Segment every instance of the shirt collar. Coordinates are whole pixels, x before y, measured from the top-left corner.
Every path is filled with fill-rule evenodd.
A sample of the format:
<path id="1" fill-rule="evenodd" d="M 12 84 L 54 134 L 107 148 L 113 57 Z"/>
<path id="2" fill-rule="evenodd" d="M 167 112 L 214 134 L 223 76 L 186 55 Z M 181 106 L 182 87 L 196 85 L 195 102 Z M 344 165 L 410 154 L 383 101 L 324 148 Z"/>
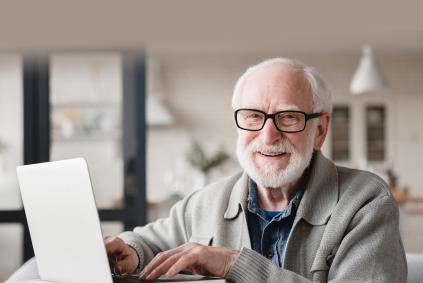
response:
<path id="1" fill-rule="evenodd" d="M 257 213 L 257 210 L 260 209 L 257 193 L 257 184 L 250 178 L 248 178 L 248 190 L 247 207 L 248 211 L 252 212 L 253 213 Z M 304 185 L 303 187 L 304 182 L 301 182 L 299 187 L 295 195 L 289 202 L 288 208 L 289 207 L 293 205 L 297 208 L 301 200 L 302 196 L 304 192 Z M 305 176 L 301 178 L 306 178 L 307 174 L 303 174 Z"/>

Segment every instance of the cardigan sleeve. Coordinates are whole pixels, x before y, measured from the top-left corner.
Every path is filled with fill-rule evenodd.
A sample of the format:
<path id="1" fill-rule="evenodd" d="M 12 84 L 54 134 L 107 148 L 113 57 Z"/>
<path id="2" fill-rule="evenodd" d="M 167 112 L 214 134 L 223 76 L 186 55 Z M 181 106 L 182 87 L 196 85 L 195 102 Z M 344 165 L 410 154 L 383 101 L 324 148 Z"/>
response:
<path id="1" fill-rule="evenodd" d="M 314 264 L 319 268 L 314 268 L 310 273 L 312 279 L 308 279 L 289 270 L 274 265 L 267 259 L 256 252 L 246 248 L 242 250 L 240 255 L 230 270 L 227 279 L 232 282 L 406 282 L 407 276 L 406 260 L 398 229 L 398 208 L 390 196 L 383 196 L 372 201 L 361 208 L 353 217 L 337 249 L 330 258 L 324 258 L 324 262 Z"/>
<path id="2" fill-rule="evenodd" d="M 171 209 L 169 217 L 161 219 L 142 227 L 137 227 L 132 231 L 123 232 L 119 236 L 124 242 L 136 250 L 140 261 L 139 269 L 142 269 L 146 264 L 152 260 L 157 253 L 174 248 L 188 242 L 190 233 L 190 224 L 186 215 L 186 208 L 188 204 L 190 196 L 189 196 L 175 204 Z"/>

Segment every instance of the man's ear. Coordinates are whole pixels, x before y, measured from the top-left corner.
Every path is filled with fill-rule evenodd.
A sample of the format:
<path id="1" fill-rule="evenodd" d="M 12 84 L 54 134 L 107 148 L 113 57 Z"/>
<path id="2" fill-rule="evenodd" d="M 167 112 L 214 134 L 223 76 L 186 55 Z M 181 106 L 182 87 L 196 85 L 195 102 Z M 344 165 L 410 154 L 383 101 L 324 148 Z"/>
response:
<path id="1" fill-rule="evenodd" d="M 330 119 L 329 113 L 325 113 L 325 112 L 319 117 L 318 122 L 317 129 L 315 138 L 314 147 L 315 150 L 320 150 L 326 137 L 328 130 Z"/>

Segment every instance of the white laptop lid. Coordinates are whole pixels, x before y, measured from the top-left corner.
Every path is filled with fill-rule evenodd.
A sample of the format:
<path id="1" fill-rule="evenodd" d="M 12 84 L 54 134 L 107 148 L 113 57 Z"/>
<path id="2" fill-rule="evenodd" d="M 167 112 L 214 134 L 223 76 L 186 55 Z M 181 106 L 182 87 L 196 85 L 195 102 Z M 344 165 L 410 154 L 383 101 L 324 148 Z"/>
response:
<path id="1" fill-rule="evenodd" d="M 96 208 L 86 161 L 82 158 L 65 160 L 17 167 L 17 172 L 21 193 L 40 276 L 44 280 L 65 283 L 90 283 L 97 282 L 112 283 L 108 261 L 100 227 L 99 216 Z"/>

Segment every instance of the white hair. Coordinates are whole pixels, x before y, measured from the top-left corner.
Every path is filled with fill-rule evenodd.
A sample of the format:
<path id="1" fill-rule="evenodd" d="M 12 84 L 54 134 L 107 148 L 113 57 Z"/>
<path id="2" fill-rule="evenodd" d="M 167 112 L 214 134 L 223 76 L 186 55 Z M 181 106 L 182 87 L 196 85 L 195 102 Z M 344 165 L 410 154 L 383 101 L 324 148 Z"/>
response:
<path id="1" fill-rule="evenodd" d="M 266 60 L 248 68 L 241 76 L 236 83 L 234 89 L 232 99 L 232 105 L 233 109 L 239 108 L 241 103 L 241 93 L 246 80 L 248 78 L 259 70 L 272 65 L 278 65 L 285 66 L 294 71 L 302 71 L 309 84 L 313 95 L 313 103 L 312 108 L 314 112 L 324 112 L 331 113 L 332 108 L 331 93 L 326 84 L 320 77 L 315 70 L 315 69 L 297 60 L 281 57 L 279 58 L 274 58 Z"/>

